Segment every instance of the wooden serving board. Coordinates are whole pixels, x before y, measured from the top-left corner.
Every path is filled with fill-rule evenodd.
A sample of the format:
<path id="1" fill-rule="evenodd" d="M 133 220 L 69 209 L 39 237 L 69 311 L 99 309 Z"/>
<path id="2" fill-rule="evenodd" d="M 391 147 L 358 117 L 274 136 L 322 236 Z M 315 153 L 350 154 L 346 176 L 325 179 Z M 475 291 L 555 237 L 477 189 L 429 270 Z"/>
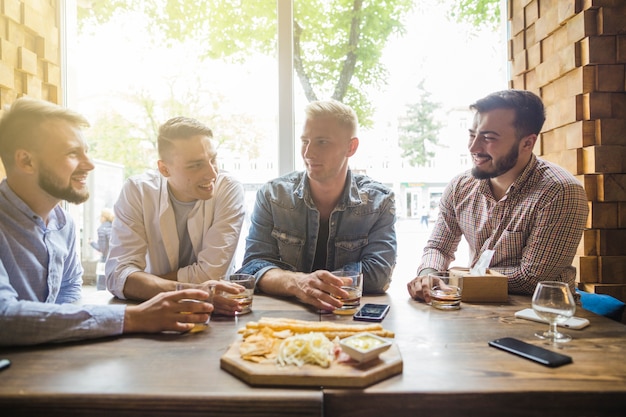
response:
<path id="1" fill-rule="evenodd" d="M 388 351 L 382 353 L 378 358 L 365 363 L 360 363 L 353 361 L 342 363 L 334 363 L 328 368 L 324 368 L 314 365 L 306 364 L 301 367 L 293 366 L 281 366 L 271 361 L 256 363 L 242 359 L 239 352 L 239 347 L 242 341 L 238 340 L 230 346 L 228 350 L 221 358 L 220 362 L 221 368 L 225 370 L 253 386 L 305 386 L 328 387 L 346 387 L 363 388 L 397 374 L 402 373 L 403 364 L 399 349 L 394 342 Z"/>

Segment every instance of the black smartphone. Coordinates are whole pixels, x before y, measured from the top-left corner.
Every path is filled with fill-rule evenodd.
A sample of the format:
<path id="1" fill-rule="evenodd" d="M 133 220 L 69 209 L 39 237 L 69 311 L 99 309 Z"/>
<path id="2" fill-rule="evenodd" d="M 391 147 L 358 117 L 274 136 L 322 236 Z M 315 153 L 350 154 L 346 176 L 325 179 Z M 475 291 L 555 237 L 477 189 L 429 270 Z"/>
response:
<path id="1" fill-rule="evenodd" d="M 379 322 L 383 320 L 389 310 L 390 306 L 386 304 L 381 304 L 365 303 L 361 308 L 353 317 L 354 320 L 366 321 Z"/>
<path id="2" fill-rule="evenodd" d="M 533 345 L 511 337 L 505 337 L 488 342 L 490 346 L 498 348 L 550 367 L 558 367 L 572 362 L 572 358 L 568 356 L 537 346 Z"/>

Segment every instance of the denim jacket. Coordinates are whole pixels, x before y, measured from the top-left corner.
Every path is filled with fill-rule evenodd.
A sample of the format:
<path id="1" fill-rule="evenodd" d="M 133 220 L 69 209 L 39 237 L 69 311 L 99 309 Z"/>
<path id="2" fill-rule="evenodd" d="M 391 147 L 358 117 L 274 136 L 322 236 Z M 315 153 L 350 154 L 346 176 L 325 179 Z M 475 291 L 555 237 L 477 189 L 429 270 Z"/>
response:
<path id="1" fill-rule="evenodd" d="M 364 293 L 384 293 L 389 286 L 396 259 L 397 246 L 395 228 L 395 196 L 390 189 L 366 176 L 348 172 L 346 183 L 342 197 L 330 215 L 326 270 L 332 271 L 340 269 L 361 270 L 364 275 Z M 320 220 L 319 212 L 316 208 L 311 195 L 308 177 L 304 171 L 289 174 L 266 183 L 257 193 L 255 206 L 252 216 L 243 264 L 239 272 L 254 274 L 258 281 L 267 270 L 277 268 L 291 271 L 312 272 Z"/>

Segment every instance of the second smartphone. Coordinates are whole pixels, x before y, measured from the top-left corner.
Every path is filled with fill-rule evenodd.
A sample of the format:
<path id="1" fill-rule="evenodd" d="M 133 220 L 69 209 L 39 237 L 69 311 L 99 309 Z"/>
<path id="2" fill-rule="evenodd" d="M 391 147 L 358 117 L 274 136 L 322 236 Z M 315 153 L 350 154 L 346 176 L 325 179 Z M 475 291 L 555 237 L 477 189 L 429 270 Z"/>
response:
<path id="1" fill-rule="evenodd" d="M 379 322 L 383 320 L 389 310 L 390 306 L 386 304 L 381 304 L 365 303 L 361 308 L 353 317 L 354 320 L 366 321 Z"/>

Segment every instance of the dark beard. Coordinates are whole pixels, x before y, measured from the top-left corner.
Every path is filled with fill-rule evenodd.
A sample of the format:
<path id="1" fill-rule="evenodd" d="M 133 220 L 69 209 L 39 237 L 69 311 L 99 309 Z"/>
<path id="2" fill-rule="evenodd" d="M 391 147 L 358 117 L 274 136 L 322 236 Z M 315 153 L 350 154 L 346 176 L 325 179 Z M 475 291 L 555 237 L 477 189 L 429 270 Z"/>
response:
<path id="1" fill-rule="evenodd" d="M 56 198 L 67 201 L 71 203 L 78 204 L 85 202 L 89 197 L 89 192 L 86 188 L 84 191 L 78 191 L 72 188 L 71 185 L 61 186 L 52 173 L 46 169 L 42 169 L 38 179 L 38 186 L 50 195 Z"/>
<path id="2" fill-rule="evenodd" d="M 517 162 L 519 154 L 518 146 L 513 146 L 510 152 L 504 157 L 500 160 L 495 163 L 495 168 L 492 172 L 486 171 L 482 171 L 477 167 L 473 167 L 471 171 L 472 175 L 477 179 L 488 179 L 497 177 L 507 172 L 515 166 Z"/>

